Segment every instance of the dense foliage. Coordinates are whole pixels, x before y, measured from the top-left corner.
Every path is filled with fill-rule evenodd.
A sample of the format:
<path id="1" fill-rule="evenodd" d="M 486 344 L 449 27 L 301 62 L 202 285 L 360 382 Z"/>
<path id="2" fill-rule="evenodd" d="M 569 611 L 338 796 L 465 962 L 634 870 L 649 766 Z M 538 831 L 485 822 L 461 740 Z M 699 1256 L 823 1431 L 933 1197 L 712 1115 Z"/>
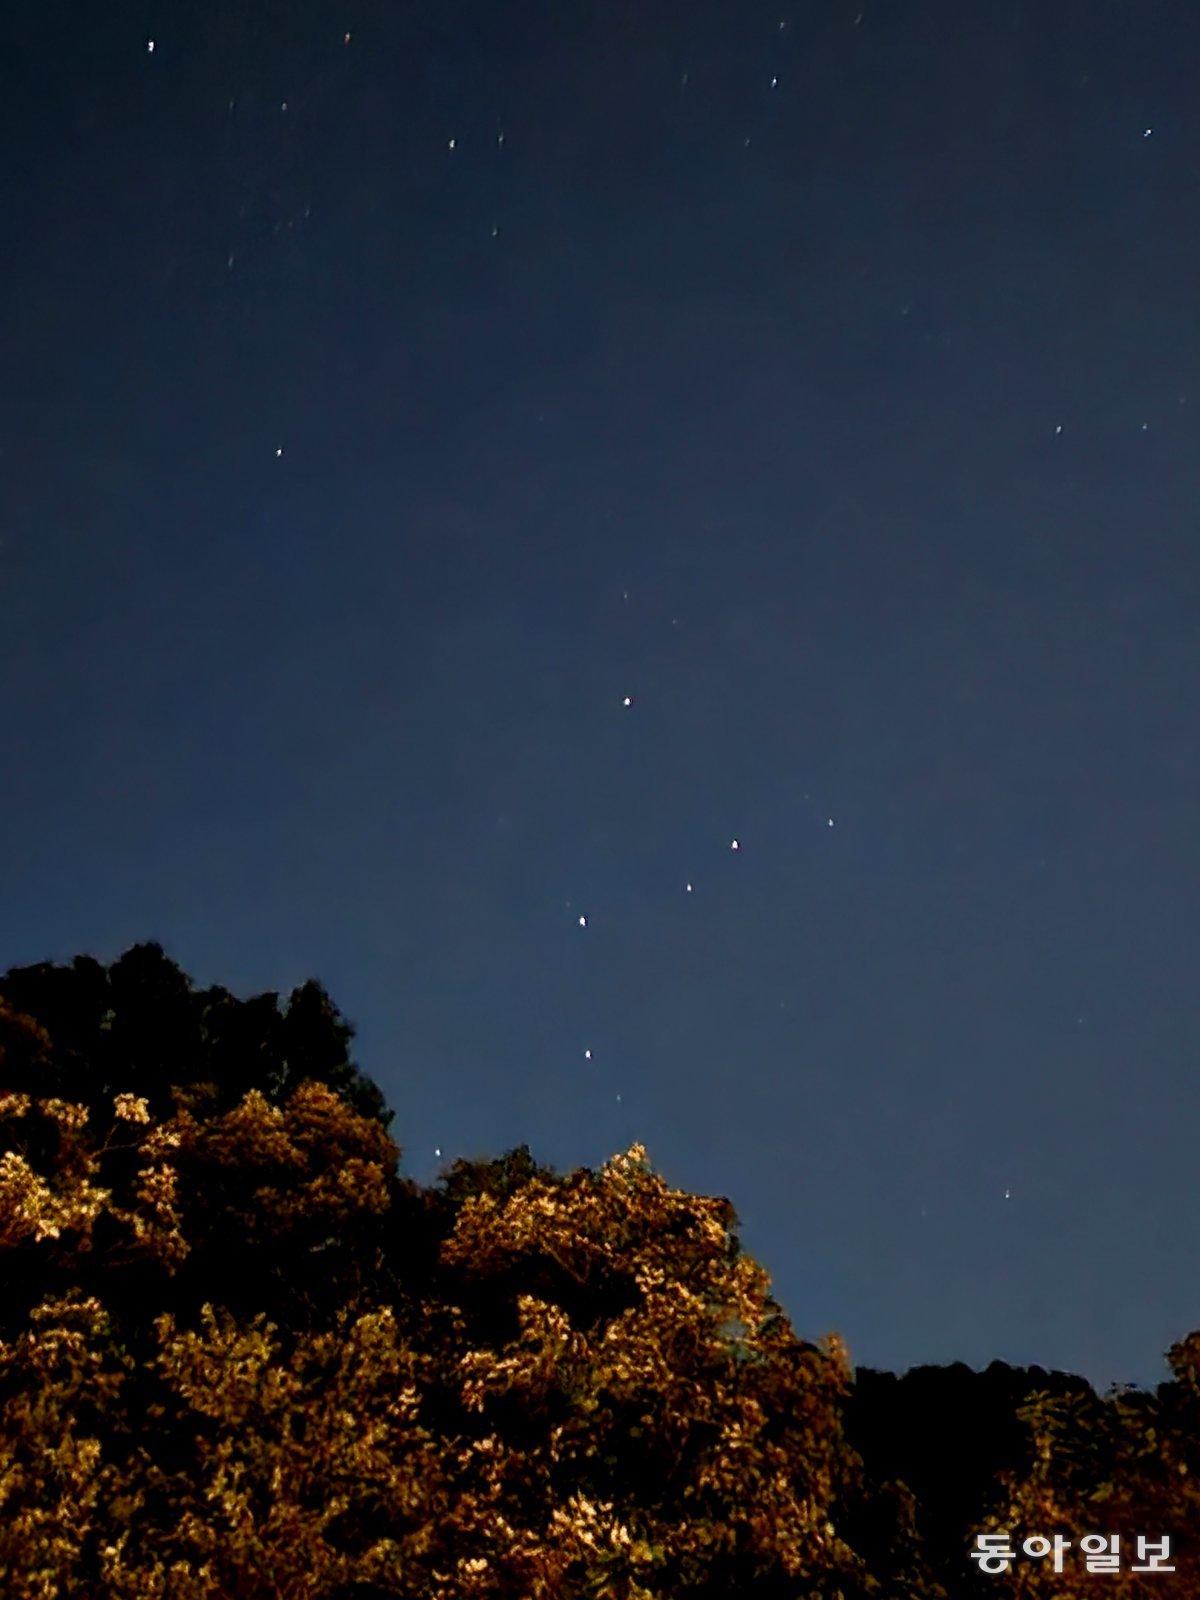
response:
<path id="1" fill-rule="evenodd" d="M 1172 1352 L 1178 1381 L 1158 1395 L 1097 1399 L 1084 1384 L 1056 1398 L 1010 1394 L 974 1442 L 972 1470 L 921 1451 L 939 1409 L 904 1410 L 893 1378 L 852 1370 L 836 1335 L 814 1345 L 796 1338 L 760 1266 L 740 1250 L 731 1204 L 669 1189 L 637 1146 L 595 1171 L 559 1175 L 520 1149 L 495 1162 L 456 1162 L 429 1191 L 401 1177 L 381 1095 L 347 1057 L 352 1033 L 318 985 L 239 1002 L 223 990 L 197 991 L 157 946 L 144 945 L 107 968 L 94 961 L 11 970 L 0 985 L 0 1591 L 12 1600 L 336 1600 L 554 1597 L 558 1600 L 866 1599 L 947 1600 L 947 1595 L 1083 1594 L 1051 1571 L 980 1579 L 965 1554 L 978 1530 L 1036 1525 L 1051 1531 L 1105 1531 L 1173 1535 L 1176 1576 L 1099 1578 L 1111 1596 L 1191 1594 L 1183 1537 L 1196 1525 L 1197 1335 Z"/>

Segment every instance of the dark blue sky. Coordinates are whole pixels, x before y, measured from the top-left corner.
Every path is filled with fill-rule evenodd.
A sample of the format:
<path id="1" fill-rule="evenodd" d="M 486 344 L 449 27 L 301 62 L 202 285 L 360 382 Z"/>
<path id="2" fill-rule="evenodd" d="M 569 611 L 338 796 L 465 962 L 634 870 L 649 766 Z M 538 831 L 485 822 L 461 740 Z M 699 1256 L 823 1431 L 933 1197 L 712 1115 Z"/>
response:
<path id="1" fill-rule="evenodd" d="M 0 86 L 4 314 L 0 324 L 0 689 L 4 707 L 0 967 L 157 940 L 198 980 L 246 994 L 318 977 L 357 1029 L 356 1058 L 387 1093 L 408 1174 L 520 1144 L 565 1170 L 641 1142 L 671 1184 L 729 1198 L 802 1337 L 839 1329 L 858 1364 L 1037 1362 L 1109 1381 L 1158 1382 L 1166 1346 L 1200 1324 L 1197 1092 L 1200 284 L 1200 10 L 1190 4 L 733 3 L 566 0 L 65 5 L 46 0 L 4 18 Z"/>

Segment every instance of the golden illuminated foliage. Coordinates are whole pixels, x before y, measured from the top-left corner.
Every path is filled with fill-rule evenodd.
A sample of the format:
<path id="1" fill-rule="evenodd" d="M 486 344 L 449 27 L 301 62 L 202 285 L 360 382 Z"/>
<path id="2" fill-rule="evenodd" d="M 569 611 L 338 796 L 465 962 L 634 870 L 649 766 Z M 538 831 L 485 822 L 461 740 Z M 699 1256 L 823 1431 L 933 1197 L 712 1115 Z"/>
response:
<path id="1" fill-rule="evenodd" d="M 798 1345 L 770 1300 L 766 1275 L 738 1251 L 728 1229 L 728 1204 L 670 1191 L 636 1147 L 595 1174 L 581 1173 L 564 1183 L 530 1182 L 501 1206 L 486 1194 L 465 1203 L 441 1259 L 468 1284 L 542 1279 L 542 1293 L 516 1295 L 517 1329 L 502 1345 L 468 1349 L 459 1358 L 462 1404 L 482 1416 L 512 1421 L 520 1444 L 504 1452 L 502 1428 L 480 1440 L 483 1459 L 468 1463 L 508 1521 L 503 1486 L 514 1471 L 533 1478 L 533 1502 L 558 1507 L 550 1534 L 564 1580 L 585 1568 L 618 1591 L 629 1582 L 651 1593 L 680 1593 L 724 1561 L 749 1575 L 769 1571 L 815 1582 L 855 1564 L 829 1520 L 829 1505 L 847 1470 L 836 1404 L 849 1375 L 835 1341 L 827 1352 Z M 629 1284 L 628 1305 L 609 1318 L 601 1314 L 616 1279 Z M 733 1318 L 746 1330 L 736 1349 L 721 1329 Z M 490 1566 L 504 1569 L 503 1542 L 484 1548 Z"/>
<path id="2" fill-rule="evenodd" d="M 972 1532 L 1081 1533 L 1170 1534 L 1177 1575 L 1090 1574 L 1022 1560 L 1008 1577 L 979 1577 L 963 1549 L 942 1564 L 950 1591 L 934 1581 L 909 1487 L 865 1470 L 842 1430 L 852 1372 L 841 1340 L 799 1341 L 757 1263 L 741 1251 L 730 1202 L 671 1190 L 637 1144 L 602 1167 L 561 1176 L 518 1149 L 491 1163 L 456 1162 L 432 1191 L 400 1179 L 379 1091 L 347 1059 L 350 1032 L 317 984 L 240 1003 L 222 989 L 198 992 L 156 946 L 137 946 L 109 969 L 89 960 L 10 971 L 0 982 L 0 1593 L 8 1600 L 665 1600 L 942 1600 L 952 1594 L 1080 1600 L 1100 1582 L 1115 1600 L 1192 1596 L 1200 1471 L 1200 1334 L 1171 1350 L 1176 1382 L 1155 1396 L 1036 1398 L 1023 1414 L 1033 1443 L 1030 1471 L 998 1473 L 992 1511 Z"/>
<path id="3" fill-rule="evenodd" d="M 1092 1600 L 1099 1585 L 1115 1600 L 1194 1600 L 1198 1587 L 1194 1564 L 1200 1543 L 1200 1492 L 1196 1423 L 1200 1413 L 1197 1367 L 1200 1337 L 1194 1334 L 1168 1352 L 1177 1383 L 1163 1387 L 1160 1398 L 1139 1392 L 1098 1397 L 1036 1395 L 1019 1413 L 1029 1426 L 1034 1464 L 1027 1474 L 1002 1473 L 994 1508 L 977 1531 L 1009 1533 L 1008 1547 L 1019 1552 L 1007 1576 L 989 1579 L 1006 1600 Z M 1079 1541 L 1088 1535 L 1119 1538 L 1119 1568 L 1114 1571 L 1089 1572 Z M 1063 1572 L 1055 1573 L 1051 1554 L 1036 1560 L 1019 1554 L 1022 1541 L 1035 1534 L 1064 1536 L 1070 1543 L 1062 1555 Z M 1139 1535 L 1157 1544 L 1164 1535 L 1170 1538 L 1169 1572 L 1136 1573 L 1131 1568 L 1145 1564 L 1137 1549 Z"/>
<path id="4" fill-rule="evenodd" d="M 502 1203 L 486 1193 L 465 1200 L 439 1253 L 446 1289 L 464 1299 L 428 1305 L 403 1328 L 389 1305 L 345 1302 L 322 1329 L 238 1317 L 216 1303 L 116 1320 L 98 1294 L 77 1290 L 43 1300 L 0 1352 L 0 1584 L 16 1600 L 70 1592 L 118 1597 L 323 1596 L 368 1583 L 380 1594 L 450 1596 L 701 1594 L 724 1572 L 726 1587 L 787 1579 L 828 1595 L 871 1585 L 830 1519 L 833 1500 L 854 1479 L 836 1408 L 848 1374 L 841 1349 L 800 1346 L 772 1304 L 762 1270 L 735 1247 L 727 1204 L 670 1191 L 636 1148 L 598 1173 L 522 1184 Z M 155 1264 L 166 1287 L 220 1222 L 241 1237 L 242 1263 L 258 1261 L 267 1282 L 271 1256 L 296 1236 L 341 1235 L 387 1214 L 395 1148 L 378 1124 L 351 1111 L 323 1084 L 301 1084 L 282 1108 L 253 1090 L 234 1108 L 202 1119 L 188 1109 L 156 1122 L 141 1099 L 122 1092 L 105 1138 L 92 1138 L 87 1107 L 15 1093 L 1 1101 L 0 1256 L 40 1254 L 44 1278 L 84 1269 L 104 1224 L 112 1276 L 139 1256 Z M 106 1184 L 103 1169 L 120 1155 L 125 1181 Z"/>

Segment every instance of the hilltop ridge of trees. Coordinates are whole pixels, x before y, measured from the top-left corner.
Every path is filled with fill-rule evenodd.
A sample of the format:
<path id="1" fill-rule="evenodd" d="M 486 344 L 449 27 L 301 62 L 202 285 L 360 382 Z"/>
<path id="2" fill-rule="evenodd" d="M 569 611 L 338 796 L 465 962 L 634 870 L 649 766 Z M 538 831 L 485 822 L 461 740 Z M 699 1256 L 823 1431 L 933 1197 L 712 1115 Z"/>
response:
<path id="1" fill-rule="evenodd" d="M 759 1265 L 741 1249 L 731 1202 L 669 1189 L 638 1145 L 593 1170 L 559 1174 L 521 1147 L 491 1161 L 456 1161 L 427 1189 L 402 1176 L 383 1094 L 349 1057 L 353 1032 L 318 983 L 240 1001 L 223 988 L 198 989 L 157 944 L 136 945 L 108 967 L 91 958 L 11 969 L 0 978 L 0 1592 L 14 1600 L 402 1600 L 743 1600 L 954 1600 L 993 1596 L 1195 1595 L 1200 1333 L 1171 1348 L 1172 1382 L 1100 1398 L 1083 1379 L 1033 1368 L 854 1370 L 840 1337 L 798 1338 Z M 1066 1571 L 1021 1559 L 1006 1576 L 981 1575 L 967 1555 L 978 1532 L 1064 1533 L 1073 1543 Z M 1121 1535 L 1121 1572 L 1099 1578 L 1084 1571 L 1077 1540 L 1086 1532 Z M 1170 1535 L 1173 1573 L 1132 1574 L 1136 1535 Z"/>

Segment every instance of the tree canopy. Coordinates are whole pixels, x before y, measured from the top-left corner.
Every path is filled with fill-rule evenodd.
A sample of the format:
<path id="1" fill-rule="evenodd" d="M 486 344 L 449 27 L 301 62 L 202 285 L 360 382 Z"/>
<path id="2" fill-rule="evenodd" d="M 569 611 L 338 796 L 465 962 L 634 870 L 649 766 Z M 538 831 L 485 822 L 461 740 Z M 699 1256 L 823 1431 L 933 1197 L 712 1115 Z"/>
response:
<path id="1" fill-rule="evenodd" d="M 0 985 L 0 1591 L 16 1600 L 351 1599 L 716 1600 L 720 1597 L 929 1600 L 1005 1591 L 1001 1579 L 978 1579 L 964 1553 L 964 1518 L 1055 1516 L 1063 1527 L 1087 1522 L 1106 1483 L 1109 1507 L 1177 1534 L 1195 1483 L 1196 1340 L 1177 1349 L 1178 1384 L 1163 1400 L 1060 1414 L 1048 1398 L 1019 1418 L 1011 1396 L 1005 1447 L 956 1500 L 940 1494 L 957 1465 L 913 1456 L 920 1412 L 905 1423 L 881 1387 L 859 1387 L 840 1338 L 798 1339 L 759 1265 L 741 1250 L 731 1202 L 670 1189 L 637 1145 L 594 1170 L 559 1174 L 522 1147 L 492 1161 L 456 1162 L 427 1190 L 402 1177 L 381 1093 L 347 1056 L 352 1032 L 317 984 L 240 1001 L 221 988 L 198 991 L 156 945 L 137 946 L 108 969 L 91 959 L 10 970 Z M 1075 1593 L 1022 1570 L 1012 1594 Z M 1150 1593 L 1189 1593 L 1162 1576 Z"/>

